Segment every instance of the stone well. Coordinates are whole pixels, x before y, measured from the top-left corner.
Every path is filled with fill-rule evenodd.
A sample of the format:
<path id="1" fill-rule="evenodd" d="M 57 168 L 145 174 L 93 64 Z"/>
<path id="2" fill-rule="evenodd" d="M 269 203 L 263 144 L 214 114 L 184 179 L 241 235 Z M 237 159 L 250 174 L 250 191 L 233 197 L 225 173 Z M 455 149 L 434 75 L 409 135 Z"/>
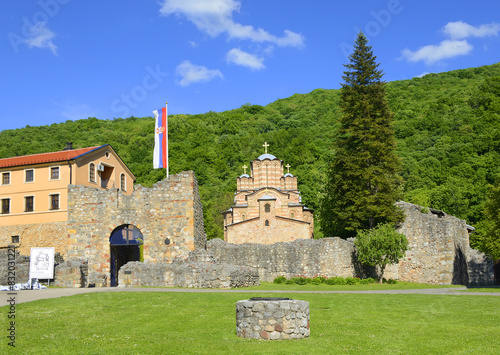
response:
<path id="1" fill-rule="evenodd" d="M 310 333 L 309 322 L 309 302 L 300 300 L 294 300 L 287 298 L 267 298 L 255 297 L 248 300 L 244 300 L 236 302 L 236 318 L 237 334 L 239 337 L 246 338 L 272 340 L 291 339 L 308 338 Z"/>

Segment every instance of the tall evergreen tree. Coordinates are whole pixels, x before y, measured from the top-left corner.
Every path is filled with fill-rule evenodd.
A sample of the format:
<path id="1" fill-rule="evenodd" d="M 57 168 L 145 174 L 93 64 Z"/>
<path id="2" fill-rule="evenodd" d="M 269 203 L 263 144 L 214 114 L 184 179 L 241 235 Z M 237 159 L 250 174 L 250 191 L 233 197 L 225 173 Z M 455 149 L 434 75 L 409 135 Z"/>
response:
<path id="1" fill-rule="evenodd" d="M 402 180 L 398 173 L 400 169 L 400 161 L 395 152 L 395 141 L 393 125 L 393 114 L 390 110 L 386 98 L 385 84 L 381 79 L 383 75 L 382 71 L 377 69 L 379 65 L 364 34 L 360 32 L 357 37 L 353 54 L 349 57 L 350 63 L 344 66 L 348 69 L 344 72 L 340 103 L 342 115 L 333 148 L 333 155 L 329 165 L 321 209 L 321 226 L 325 236 L 337 236 L 345 238 L 355 235 L 357 230 L 374 228 L 378 223 L 395 222 L 402 218 L 402 214 L 394 204 L 401 198 L 401 186 Z"/>

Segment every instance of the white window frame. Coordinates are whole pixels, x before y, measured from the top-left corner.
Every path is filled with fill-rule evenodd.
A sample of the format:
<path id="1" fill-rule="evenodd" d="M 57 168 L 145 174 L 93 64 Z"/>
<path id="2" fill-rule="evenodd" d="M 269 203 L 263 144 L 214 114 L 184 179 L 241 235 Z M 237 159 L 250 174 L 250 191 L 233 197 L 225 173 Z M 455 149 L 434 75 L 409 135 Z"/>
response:
<path id="1" fill-rule="evenodd" d="M 0 199 L 2 204 L 0 207 L 1 207 L 0 211 L 0 215 L 6 215 L 11 214 L 12 208 L 12 199 L 9 195 L 9 197 L 5 196 L 7 197 L 3 197 Z M 3 213 L 3 200 L 9 200 L 9 211 L 7 213 Z"/>
<path id="2" fill-rule="evenodd" d="M 1 172 L 1 180 L 0 182 L 1 186 L 7 186 L 11 185 L 12 178 L 12 174 L 11 171 L 5 171 Z M 3 178 L 4 174 L 9 174 L 9 182 L 8 184 L 4 184 L 3 182 Z"/>
<path id="3" fill-rule="evenodd" d="M 25 195 L 23 199 L 23 212 L 26 213 L 31 213 L 35 212 L 35 195 Z M 33 209 L 31 211 L 27 211 L 26 204 L 26 198 L 29 198 L 27 197 L 32 197 L 33 199 Z"/>
<path id="4" fill-rule="evenodd" d="M 61 179 L 61 167 L 59 166 L 49 166 L 49 180 L 52 181 L 57 181 Z M 54 179 L 52 177 L 52 170 L 53 168 L 57 168 L 58 170 L 58 178 Z"/>
<path id="5" fill-rule="evenodd" d="M 56 211 L 60 210 L 61 206 L 60 208 L 61 197 L 60 199 L 61 194 L 59 193 L 52 193 L 50 194 L 49 195 L 49 211 Z M 52 206 L 52 196 L 58 196 L 58 204 L 57 209 L 53 209 Z"/>
<path id="6" fill-rule="evenodd" d="M 34 183 L 35 181 L 35 169 L 33 168 L 26 168 L 28 169 L 24 169 L 24 183 Z M 31 170 L 32 172 L 33 170 L 33 180 L 31 181 L 27 181 L 27 172 Z"/>

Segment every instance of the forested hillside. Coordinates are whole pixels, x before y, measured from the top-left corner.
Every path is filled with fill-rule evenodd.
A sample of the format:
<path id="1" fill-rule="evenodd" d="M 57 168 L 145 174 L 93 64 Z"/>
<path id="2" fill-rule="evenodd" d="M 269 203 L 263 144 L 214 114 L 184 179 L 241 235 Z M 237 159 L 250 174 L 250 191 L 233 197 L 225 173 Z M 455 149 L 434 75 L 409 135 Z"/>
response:
<path id="1" fill-rule="evenodd" d="M 442 210 L 465 220 L 472 225 L 477 225 L 482 219 L 488 184 L 494 184 L 500 172 L 500 64 L 437 74 L 428 74 L 421 78 L 387 83 L 388 100 L 395 115 L 397 150 L 403 162 L 404 194 L 406 201 Z M 262 145 L 266 140 L 270 145 L 268 151 L 292 166 L 290 172 L 297 176 L 304 203 L 310 208 L 317 209 L 327 160 L 340 113 L 338 107 L 338 90 L 317 89 L 310 93 L 278 100 L 266 106 L 248 105 L 225 112 L 212 112 L 196 115 L 170 115 L 169 120 L 169 151 L 170 173 L 174 174 L 184 170 L 194 170 L 200 185 L 200 192 L 204 208 L 206 230 L 209 238 L 222 237 L 223 231 L 221 211 L 230 207 L 236 186 L 236 177 L 243 173 L 242 166 L 263 153 Z M 68 140 L 77 148 L 110 143 L 137 177 L 137 183 L 149 186 L 165 176 L 164 170 L 152 170 L 154 118 L 150 117 L 103 120 L 91 118 L 39 127 L 0 131 L 0 158 L 61 150 Z"/>

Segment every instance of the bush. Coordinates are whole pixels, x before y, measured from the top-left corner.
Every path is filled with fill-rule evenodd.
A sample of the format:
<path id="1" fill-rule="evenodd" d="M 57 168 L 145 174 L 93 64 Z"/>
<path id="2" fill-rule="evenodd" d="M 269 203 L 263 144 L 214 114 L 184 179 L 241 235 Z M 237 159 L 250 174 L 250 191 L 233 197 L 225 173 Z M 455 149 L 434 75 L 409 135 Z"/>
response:
<path id="1" fill-rule="evenodd" d="M 311 279 L 311 284 L 318 285 L 322 283 L 323 282 L 321 278 L 319 277 L 313 277 L 315 278 Z"/>
<path id="2" fill-rule="evenodd" d="M 281 284 L 286 282 L 287 281 L 286 277 L 282 276 L 279 276 L 274 279 L 273 283 L 277 284 Z"/>
<path id="3" fill-rule="evenodd" d="M 307 282 L 307 278 L 306 278 L 302 276 L 298 277 L 296 277 L 294 278 L 294 282 L 299 285 L 305 285 Z"/>
<path id="4" fill-rule="evenodd" d="M 294 278 L 290 278 L 292 279 L 287 279 L 285 282 L 285 284 L 294 284 L 295 282 L 294 283 Z"/>
<path id="5" fill-rule="evenodd" d="M 352 277 L 349 277 L 345 278 L 345 280 L 346 284 L 350 285 L 354 285 L 359 283 L 360 281 L 360 279 L 358 278 Z"/>
<path id="6" fill-rule="evenodd" d="M 344 285 L 346 284 L 346 280 L 344 278 L 340 277 L 333 277 L 326 280 L 325 283 L 329 285 Z"/>

